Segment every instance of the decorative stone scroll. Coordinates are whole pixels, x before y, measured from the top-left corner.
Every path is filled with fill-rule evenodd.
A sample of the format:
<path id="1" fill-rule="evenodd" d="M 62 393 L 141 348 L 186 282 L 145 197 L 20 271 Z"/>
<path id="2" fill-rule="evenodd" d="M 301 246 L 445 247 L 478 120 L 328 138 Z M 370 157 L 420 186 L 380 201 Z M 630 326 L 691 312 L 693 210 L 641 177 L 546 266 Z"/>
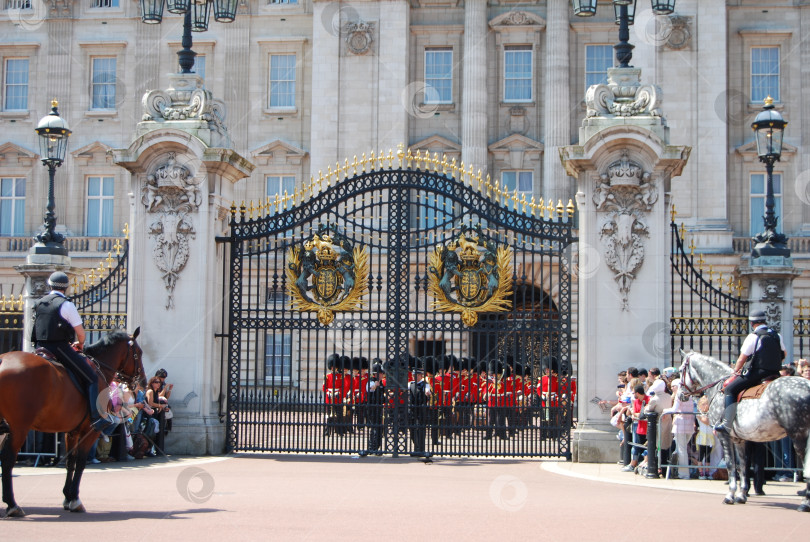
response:
<path id="1" fill-rule="evenodd" d="M 167 292 L 166 309 L 174 308 L 174 290 L 179 274 L 186 265 L 189 255 L 189 239 L 194 237 L 196 233 L 190 214 L 198 210 L 202 202 L 202 194 L 198 186 L 203 179 L 195 179 L 188 168 L 178 163 L 174 152 L 169 152 L 166 163 L 146 176 L 146 181 L 141 191 L 141 200 L 148 213 L 157 214 L 159 218 L 149 226 L 148 232 L 155 241 L 153 252 L 153 260 L 158 269 L 163 273 L 162 277 Z"/>
<path id="2" fill-rule="evenodd" d="M 651 211 L 658 198 L 658 193 L 649 173 L 645 173 L 640 166 L 629 159 L 627 150 L 623 150 L 621 159 L 612 163 L 597 181 L 593 196 L 593 200 L 597 210 L 608 214 L 599 228 L 599 236 L 604 248 L 605 261 L 614 274 L 614 278 L 618 285 L 622 300 L 622 310 L 629 310 L 628 297 L 633 280 L 644 262 L 645 250 L 643 238 L 649 236 L 649 228 L 645 215 Z"/>
<path id="3" fill-rule="evenodd" d="M 662 90 L 656 85 L 641 85 L 639 81 L 640 69 L 630 68 L 610 68 L 608 72 L 608 84 L 591 85 L 586 93 L 585 100 L 587 109 L 586 117 L 624 117 L 643 116 L 662 117 L 662 112 L 660 108 L 662 100 Z"/>

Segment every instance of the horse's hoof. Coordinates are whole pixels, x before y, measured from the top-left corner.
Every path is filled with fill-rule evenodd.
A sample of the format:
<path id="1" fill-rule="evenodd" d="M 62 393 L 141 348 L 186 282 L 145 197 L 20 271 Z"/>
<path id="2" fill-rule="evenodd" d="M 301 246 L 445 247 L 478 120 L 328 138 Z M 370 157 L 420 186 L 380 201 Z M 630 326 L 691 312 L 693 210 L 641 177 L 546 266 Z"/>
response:
<path id="1" fill-rule="evenodd" d="M 735 502 L 733 498 L 729 497 L 725 497 L 723 501 L 724 504 L 733 505 Z"/>
<path id="2" fill-rule="evenodd" d="M 70 502 L 68 499 L 64 499 L 63 502 L 63 509 L 65 510 L 69 510 L 70 508 Z"/>
<path id="3" fill-rule="evenodd" d="M 25 513 L 22 508 L 17 506 L 7 508 L 6 518 L 21 518 L 25 516 Z"/>
<path id="4" fill-rule="evenodd" d="M 70 503 L 69 510 L 73 513 L 85 513 L 86 511 L 85 507 L 83 505 L 79 499 L 76 499 Z"/>
<path id="5" fill-rule="evenodd" d="M 798 506 L 798 511 L 803 512 L 810 512 L 810 503 L 804 502 Z"/>
<path id="6" fill-rule="evenodd" d="M 739 496 L 735 498 L 735 503 L 740 504 L 746 504 L 747 500 L 746 497 L 742 496 Z"/>

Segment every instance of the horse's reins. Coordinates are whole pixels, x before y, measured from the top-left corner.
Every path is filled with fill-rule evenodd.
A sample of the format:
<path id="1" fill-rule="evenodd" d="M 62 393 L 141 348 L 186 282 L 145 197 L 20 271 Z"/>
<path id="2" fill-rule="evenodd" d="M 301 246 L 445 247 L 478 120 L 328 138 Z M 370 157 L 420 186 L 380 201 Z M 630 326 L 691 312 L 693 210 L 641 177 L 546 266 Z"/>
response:
<path id="1" fill-rule="evenodd" d="M 102 366 L 114 373 L 115 377 L 125 377 L 129 383 L 135 382 L 140 373 L 140 369 L 136 369 L 136 373 L 133 375 L 129 375 L 120 371 L 108 364 L 89 355 L 84 354 L 87 359 L 92 361 L 96 367 L 97 371 L 105 381 L 106 380 L 101 370 Z M 128 352 L 137 363 L 137 355 L 133 352 L 134 340 L 130 339 L 128 342 Z"/>
<path id="2" fill-rule="evenodd" d="M 728 376 L 724 376 L 717 380 L 711 383 L 694 390 L 692 390 L 685 382 L 684 376 L 689 373 L 687 373 L 691 355 L 691 353 L 686 356 L 681 369 L 682 373 L 681 380 L 681 388 L 686 390 L 681 392 L 684 397 L 690 397 L 701 394 L 705 391 L 713 387 L 729 378 Z M 692 381 L 691 376 L 689 381 Z"/>

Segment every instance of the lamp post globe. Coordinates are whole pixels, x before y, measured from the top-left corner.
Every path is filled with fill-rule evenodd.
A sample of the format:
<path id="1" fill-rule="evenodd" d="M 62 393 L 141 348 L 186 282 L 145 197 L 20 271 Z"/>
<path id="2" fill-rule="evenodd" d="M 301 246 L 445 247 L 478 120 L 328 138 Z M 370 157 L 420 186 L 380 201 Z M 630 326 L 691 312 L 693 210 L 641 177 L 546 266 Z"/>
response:
<path id="1" fill-rule="evenodd" d="M 773 183 L 773 164 L 781 159 L 784 128 L 788 124 L 774 106 L 773 100 L 770 96 L 765 99 L 765 104 L 762 111 L 757 115 L 751 126 L 756 135 L 757 151 L 760 161 L 764 163 L 766 167 L 767 176 L 764 223 L 764 231 L 753 238 L 755 243 L 752 253 L 752 257 L 775 256 L 790 257 L 790 251 L 787 246 L 787 237 L 783 234 L 777 232 L 778 217 L 775 212 L 775 203 Z"/>
<path id="2" fill-rule="evenodd" d="M 63 244 L 64 236 L 54 231 L 56 223 L 54 193 L 54 181 L 56 168 L 62 165 L 65 158 L 69 138 L 71 131 L 65 119 L 60 116 L 57 109 L 58 103 L 54 99 L 51 104 L 51 112 L 40 120 L 35 131 L 39 137 L 41 162 L 49 169 L 49 181 L 48 200 L 43 227 L 43 231 L 34 237 L 36 243 L 32 250 L 38 254 L 49 254 L 67 256 L 67 251 Z"/>

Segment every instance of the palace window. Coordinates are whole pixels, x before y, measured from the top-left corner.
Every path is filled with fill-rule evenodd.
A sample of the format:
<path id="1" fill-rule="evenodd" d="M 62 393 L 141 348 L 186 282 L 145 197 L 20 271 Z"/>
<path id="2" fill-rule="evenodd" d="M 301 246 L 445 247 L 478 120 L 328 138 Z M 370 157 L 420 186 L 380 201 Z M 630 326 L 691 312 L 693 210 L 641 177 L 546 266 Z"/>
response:
<path id="1" fill-rule="evenodd" d="M 607 83 L 607 69 L 613 67 L 613 47 L 610 45 L 586 45 L 585 74 L 585 89 L 587 90 L 590 86 Z"/>
<path id="2" fill-rule="evenodd" d="M 92 0 L 92 8 L 108 8 L 119 7 L 119 0 Z"/>
<path id="3" fill-rule="evenodd" d="M 275 175 L 266 177 L 266 196 L 270 198 L 271 201 L 274 201 L 277 194 L 280 199 L 284 197 L 286 191 L 287 196 L 292 196 L 295 190 L 295 176 L 284 176 Z"/>
<path id="4" fill-rule="evenodd" d="M 292 335 L 288 332 L 276 332 L 265 334 L 265 382 L 274 385 L 283 385 L 291 383 L 292 379 Z"/>
<path id="5" fill-rule="evenodd" d="M 780 91 L 780 54 L 779 47 L 751 47 L 751 103 L 761 103 L 769 96 L 776 102 L 781 102 Z"/>
<path id="6" fill-rule="evenodd" d="M 27 111 L 28 105 L 29 60 L 26 58 L 8 58 L 5 62 L 5 66 L 3 83 L 4 87 L 4 94 L 3 109 L 6 111 Z"/>
<path id="7" fill-rule="evenodd" d="M 425 82 L 424 99 L 424 104 L 448 104 L 452 103 L 452 89 L 453 57 L 452 48 L 429 48 L 425 49 L 425 69 L 424 80 Z"/>
<path id="8" fill-rule="evenodd" d="M 504 52 L 504 102 L 530 102 L 532 99 L 532 90 L 533 74 L 532 61 L 533 57 L 531 45 L 518 45 L 514 46 L 506 46 Z"/>
<path id="9" fill-rule="evenodd" d="M 6 0 L 5 5 L 7 10 L 16 10 L 31 9 L 31 0 Z"/>
<path id="10" fill-rule="evenodd" d="M 270 69 L 269 80 L 270 90 L 269 105 L 270 109 L 279 108 L 293 109 L 296 105 L 296 54 L 274 54 L 270 56 Z"/>
<path id="11" fill-rule="evenodd" d="M 108 109 L 112 110 L 116 108 L 116 67 L 117 59 L 114 57 L 94 57 L 92 61 L 91 102 L 91 109 Z"/>
<path id="12" fill-rule="evenodd" d="M 25 208 L 25 190 L 26 179 L 15 177 L 4 177 L 0 179 L 0 236 L 18 236 L 24 234 Z"/>
<path id="13" fill-rule="evenodd" d="M 87 197 L 86 236 L 108 236 L 113 235 L 114 193 L 114 177 L 110 176 L 92 176 L 87 178 Z"/>
<path id="14" fill-rule="evenodd" d="M 765 200 L 767 180 L 767 174 L 763 173 L 751 173 L 750 210 L 750 234 L 755 235 L 764 231 Z M 773 177 L 774 205 L 774 211 L 777 217 L 782 217 L 782 197 L 781 174 L 774 172 Z M 782 230 L 782 224 L 779 224 L 779 230 Z"/>

